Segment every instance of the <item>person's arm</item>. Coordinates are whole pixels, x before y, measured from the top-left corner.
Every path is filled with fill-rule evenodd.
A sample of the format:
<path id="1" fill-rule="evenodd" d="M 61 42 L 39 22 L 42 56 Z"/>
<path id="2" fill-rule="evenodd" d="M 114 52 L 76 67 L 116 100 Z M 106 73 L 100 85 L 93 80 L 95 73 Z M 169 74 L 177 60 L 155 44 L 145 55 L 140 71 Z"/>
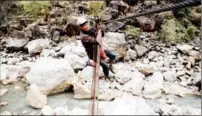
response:
<path id="1" fill-rule="evenodd" d="M 97 42 L 95 38 L 88 35 L 84 35 L 81 40 L 84 42 L 89 43 L 96 44 L 100 45 L 100 44 L 98 41 Z"/>

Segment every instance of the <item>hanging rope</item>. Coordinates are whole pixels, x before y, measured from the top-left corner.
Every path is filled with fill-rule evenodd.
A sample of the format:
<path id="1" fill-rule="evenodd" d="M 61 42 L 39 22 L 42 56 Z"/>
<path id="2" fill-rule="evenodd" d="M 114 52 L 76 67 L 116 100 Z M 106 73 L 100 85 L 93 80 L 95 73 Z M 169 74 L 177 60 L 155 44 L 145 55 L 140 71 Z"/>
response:
<path id="1" fill-rule="evenodd" d="M 99 87 L 99 77 L 100 61 L 100 50 L 101 46 L 99 45 L 93 45 L 93 61 L 95 62 L 95 66 L 93 70 L 92 86 L 91 87 L 91 97 L 89 114 L 92 115 L 97 115 L 98 113 L 98 103 Z M 101 43 L 101 30 L 99 30 L 97 35 L 96 40 L 100 42 L 98 43 Z"/>

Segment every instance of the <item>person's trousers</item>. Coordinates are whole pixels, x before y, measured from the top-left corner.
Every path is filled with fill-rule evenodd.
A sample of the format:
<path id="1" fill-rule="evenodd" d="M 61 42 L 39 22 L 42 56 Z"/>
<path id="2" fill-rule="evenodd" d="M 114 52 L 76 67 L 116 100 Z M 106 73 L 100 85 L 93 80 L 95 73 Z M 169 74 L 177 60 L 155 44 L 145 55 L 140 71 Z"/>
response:
<path id="1" fill-rule="evenodd" d="M 103 70 L 105 76 L 108 77 L 109 75 L 109 67 L 105 60 L 101 59 L 100 60 L 100 64 Z M 105 53 L 108 58 L 109 56 L 110 61 L 113 61 L 116 57 L 117 56 L 113 54 L 108 50 L 104 50 Z M 87 53 L 88 55 L 91 60 L 93 59 L 92 54 L 88 52 Z M 89 64 L 90 64 L 90 63 L 89 62 Z"/>
<path id="2" fill-rule="evenodd" d="M 101 65 L 105 76 L 108 77 L 109 75 L 109 67 L 105 60 L 100 59 L 100 65 Z M 107 57 L 109 57 L 110 61 L 112 61 L 117 57 L 108 50 L 104 50 Z"/>

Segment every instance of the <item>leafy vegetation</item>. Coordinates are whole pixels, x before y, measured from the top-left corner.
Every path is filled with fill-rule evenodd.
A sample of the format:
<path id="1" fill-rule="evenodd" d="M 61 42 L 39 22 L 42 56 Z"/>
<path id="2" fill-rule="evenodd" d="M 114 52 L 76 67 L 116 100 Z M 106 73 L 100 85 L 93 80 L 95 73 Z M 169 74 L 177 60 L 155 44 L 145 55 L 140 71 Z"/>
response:
<path id="1" fill-rule="evenodd" d="M 126 29 L 126 34 L 129 35 L 136 36 L 134 37 L 140 36 L 141 32 L 141 29 L 139 28 L 137 28 L 133 26 L 129 27 Z"/>
<path id="2" fill-rule="evenodd" d="M 89 11 L 90 9 L 90 14 L 96 16 L 98 16 L 98 13 L 102 11 L 102 10 L 105 6 L 104 2 L 98 1 L 94 1 L 90 3 L 90 7 Z"/>
<path id="3" fill-rule="evenodd" d="M 39 16 L 44 15 L 50 11 L 50 7 L 51 5 L 49 1 L 21 1 L 21 3 L 23 6 L 24 13 L 31 17 L 35 19 L 37 19 Z"/>
<path id="4" fill-rule="evenodd" d="M 173 13 L 176 18 L 180 18 L 188 16 L 191 12 L 191 9 L 189 8 L 180 8 L 182 9 L 177 9 L 173 11 Z"/>
<path id="5" fill-rule="evenodd" d="M 196 32 L 197 32 L 197 28 L 195 26 L 191 25 L 189 25 L 186 27 L 180 23 L 181 22 L 175 19 L 170 19 L 172 20 L 167 20 L 163 26 L 162 24 L 162 29 L 159 34 L 159 39 L 165 42 L 184 42 L 189 40 L 193 38 L 194 37 Z"/>

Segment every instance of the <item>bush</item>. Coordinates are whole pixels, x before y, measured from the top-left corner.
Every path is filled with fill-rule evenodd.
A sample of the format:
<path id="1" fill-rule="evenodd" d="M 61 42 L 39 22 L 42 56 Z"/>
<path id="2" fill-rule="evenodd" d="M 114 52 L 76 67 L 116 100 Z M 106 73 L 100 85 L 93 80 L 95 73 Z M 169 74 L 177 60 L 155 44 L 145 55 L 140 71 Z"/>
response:
<path id="1" fill-rule="evenodd" d="M 197 32 L 197 28 L 195 26 L 191 25 L 191 24 L 186 27 L 180 23 L 181 22 L 175 19 L 170 19 L 172 20 L 168 20 L 165 22 L 166 23 L 162 25 L 162 29 L 159 33 L 159 39 L 163 41 L 164 42 L 184 42 L 188 41 L 194 37 L 196 32 Z"/>
<path id="2" fill-rule="evenodd" d="M 131 35 L 135 37 L 140 36 L 141 32 L 141 29 L 139 28 L 137 28 L 133 26 L 130 26 L 132 27 L 128 27 L 126 30 L 126 34 L 129 35 Z"/>
<path id="3" fill-rule="evenodd" d="M 104 2 L 96 1 L 94 1 L 90 3 L 90 7 L 89 11 L 90 9 L 90 14 L 96 16 L 98 16 L 98 12 L 99 13 L 103 10 L 105 6 Z"/>
<path id="4" fill-rule="evenodd" d="M 179 9 L 173 10 L 173 13 L 176 18 L 180 18 L 188 16 L 190 14 L 191 10 L 190 8 L 183 8 Z"/>
<path id="5" fill-rule="evenodd" d="M 29 16 L 35 19 L 37 19 L 39 16 L 47 14 L 50 10 L 50 7 L 51 5 L 49 1 L 21 1 L 21 3 L 23 6 L 24 13 Z"/>

